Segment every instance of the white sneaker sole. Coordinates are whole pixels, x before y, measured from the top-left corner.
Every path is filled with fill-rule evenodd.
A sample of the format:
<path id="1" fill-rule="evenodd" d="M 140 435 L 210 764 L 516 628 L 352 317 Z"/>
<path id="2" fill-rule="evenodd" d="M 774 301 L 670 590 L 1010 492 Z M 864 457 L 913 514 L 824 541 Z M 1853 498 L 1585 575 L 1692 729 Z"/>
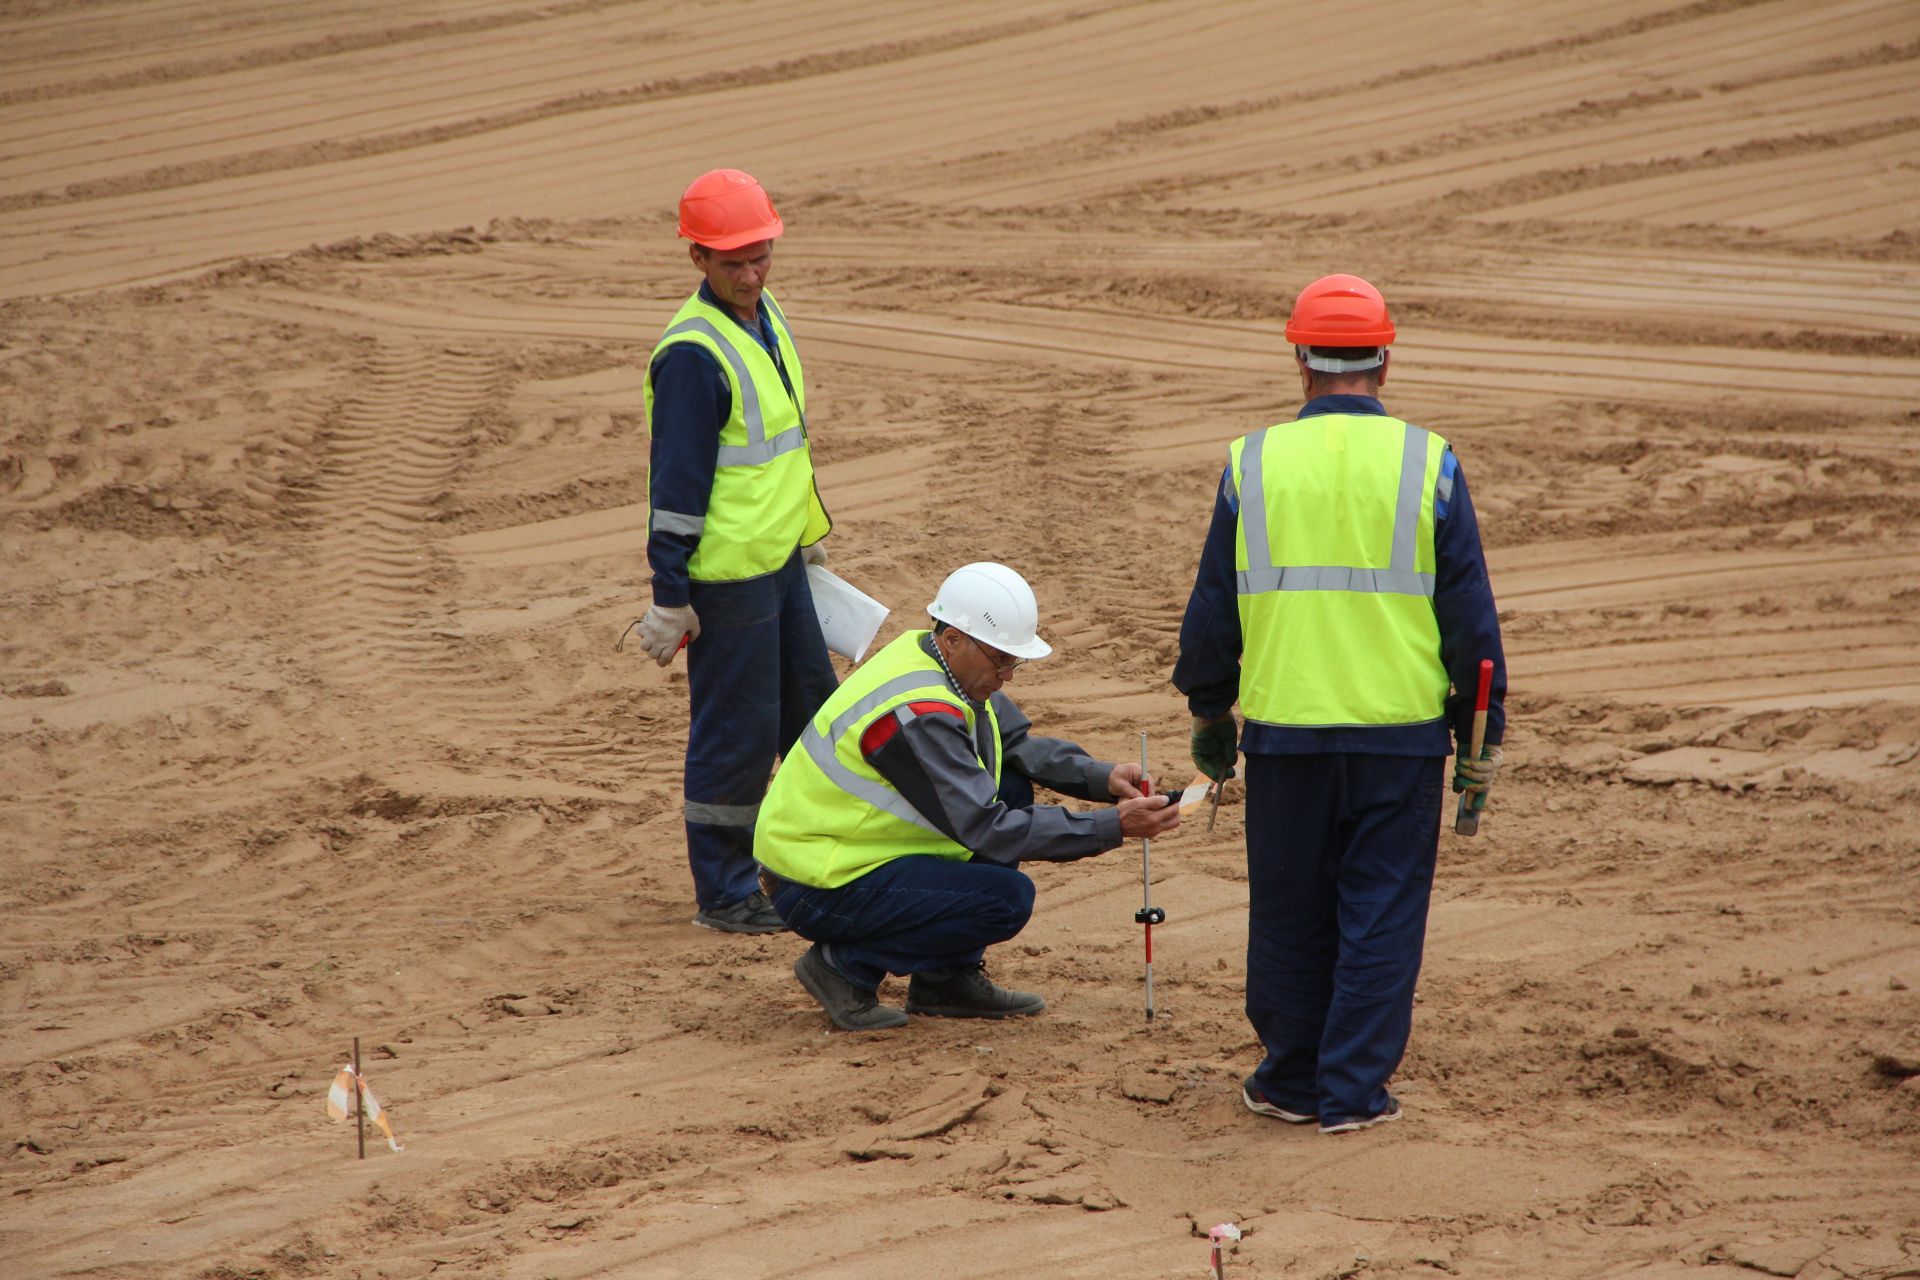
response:
<path id="1" fill-rule="evenodd" d="M 1243 1085 L 1242 1094 L 1243 1101 L 1249 1111 L 1259 1115 L 1280 1120 L 1289 1124 L 1300 1125 L 1313 1123 L 1318 1117 L 1311 1115 L 1292 1112 L 1261 1100 L 1256 1100 Z"/>
<path id="2" fill-rule="evenodd" d="M 1360 1131 L 1381 1124 L 1399 1120 L 1404 1114 L 1404 1110 L 1396 1105 L 1394 1109 L 1369 1118 L 1352 1120 L 1322 1127 L 1320 1131 L 1324 1134 L 1340 1134 Z"/>

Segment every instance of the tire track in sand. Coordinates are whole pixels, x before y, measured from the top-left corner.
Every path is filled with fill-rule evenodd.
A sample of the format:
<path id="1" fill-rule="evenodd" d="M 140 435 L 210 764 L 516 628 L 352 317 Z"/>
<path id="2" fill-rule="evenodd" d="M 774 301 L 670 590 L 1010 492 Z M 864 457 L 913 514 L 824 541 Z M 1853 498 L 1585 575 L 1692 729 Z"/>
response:
<path id="1" fill-rule="evenodd" d="M 471 445 L 474 416 L 494 391 L 495 373 L 484 358 L 425 346 L 390 346 L 379 349 L 369 361 L 358 390 L 319 432 L 320 467 L 305 512 L 316 543 L 307 612 L 314 630 L 309 652 L 330 676 L 385 706 L 384 720 L 395 727 L 407 722 L 409 710 L 432 711 L 417 722 L 427 727 L 450 715 L 459 723 L 508 721 L 498 695 L 471 665 L 461 663 L 435 625 L 436 583 L 448 575 L 446 558 L 427 533 L 436 502 L 452 483 Z"/>
<path id="2" fill-rule="evenodd" d="M 1016 20 L 945 31 L 923 37 L 867 43 L 784 58 L 772 63 L 655 78 L 621 88 L 584 90 L 509 109 L 484 113 L 461 120 L 382 133 L 255 149 L 193 162 L 160 165 L 137 172 L 66 184 L 60 188 L 0 196 L 0 213 L 148 192 L 381 155 L 491 133 L 551 118 L 670 99 L 752 88 L 926 58 L 976 46 L 1028 39 L 1085 21 L 1092 15 L 1136 4 L 1142 0 L 1112 0 L 1103 7 L 1057 15 L 1030 15 Z"/>
<path id="3" fill-rule="evenodd" d="M 631 4 L 633 0 L 571 0 L 521 9 L 369 29 L 336 31 L 263 47 L 255 38 L 229 37 L 212 51 L 118 71 L 79 75 L 69 79 L 0 90 L 0 106 L 46 100 L 93 96 L 122 89 L 193 80 L 245 70 L 285 66 L 401 45 L 497 31 Z M 220 35 L 215 18 L 215 29 L 207 34 L 210 41 Z"/>
<path id="4" fill-rule="evenodd" d="M 452 590 L 463 568 L 432 526 L 438 500 L 450 490 L 475 443 L 476 415 L 500 394 L 501 378 L 485 357 L 422 344 L 384 346 L 369 360 L 361 386 L 318 433 L 319 474 L 307 501 L 307 519 L 317 541 L 308 591 L 309 653 L 330 679 L 382 708 L 379 719 L 392 730 L 462 750 L 504 754 L 516 764 L 574 780 L 590 769 L 607 784 L 636 768 L 646 752 L 619 734 L 595 731 L 556 707 L 545 706 L 494 650 L 478 647 L 456 621 Z"/>

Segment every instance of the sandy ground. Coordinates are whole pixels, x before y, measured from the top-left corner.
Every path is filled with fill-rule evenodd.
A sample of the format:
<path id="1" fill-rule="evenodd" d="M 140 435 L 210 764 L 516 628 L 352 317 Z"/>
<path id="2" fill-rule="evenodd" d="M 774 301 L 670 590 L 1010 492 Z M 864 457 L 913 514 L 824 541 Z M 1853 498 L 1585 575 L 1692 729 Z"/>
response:
<path id="1" fill-rule="evenodd" d="M 1203 1274 L 1208 1226 L 1242 1225 L 1228 1276 L 1681 1277 L 1743 1269 L 1810 1280 L 1920 1275 L 1920 9 L 1907 0 L 1361 1 L 1328 16 L 1255 3 L 509 0 L 463 4 L 76 2 L 0 9 L 0 1274 L 24 1277 L 1171 1277 Z M 1037 919 L 994 972 L 1052 1001 L 1036 1021 L 832 1035 L 787 968 L 802 944 L 695 930 L 677 808 L 685 680 L 612 645 L 647 602 L 641 375 L 651 342 L 693 282 L 670 215 L 679 187 L 719 163 L 758 173 L 788 217 L 775 282 L 806 353 L 835 565 L 911 624 L 946 568 L 1001 558 L 1034 579 L 1058 657 L 1022 671 L 1013 690 L 1042 725 L 1116 758 L 1137 746 L 1185 777 L 1184 706 L 1165 681 L 1225 442 L 1297 407 L 1279 330 L 1293 291 L 1326 270 L 1359 270 L 1387 288 L 1401 326 L 1389 407 L 1452 437 L 1475 483 L 1514 672 L 1507 773 L 1479 838 L 1446 837 L 1400 1126 L 1338 1141 L 1251 1117 L 1236 1093 L 1257 1052 L 1240 1010 L 1245 897 L 1239 805 L 1155 845 L 1159 1019 L 1141 1018 L 1138 848 L 1038 873 Z M 322 1094 L 355 1035 L 407 1148 L 358 1160 Z"/>

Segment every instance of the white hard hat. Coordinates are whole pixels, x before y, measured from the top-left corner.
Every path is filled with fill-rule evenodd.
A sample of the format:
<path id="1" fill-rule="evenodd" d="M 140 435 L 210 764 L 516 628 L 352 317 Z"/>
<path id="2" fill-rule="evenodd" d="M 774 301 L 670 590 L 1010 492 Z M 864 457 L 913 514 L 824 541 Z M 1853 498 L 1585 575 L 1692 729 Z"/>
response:
<path id="1" fill-rule="evenodd" d="M 945 579 L 927 610 L 931 617 L 1015 658 L 1036 659 L 1050 655 L 1052 648 L 1037 636 L 1037 604 L 1030 586 L 1018 573 L 1000 563 L 978 562 L 956 569 Z"/>

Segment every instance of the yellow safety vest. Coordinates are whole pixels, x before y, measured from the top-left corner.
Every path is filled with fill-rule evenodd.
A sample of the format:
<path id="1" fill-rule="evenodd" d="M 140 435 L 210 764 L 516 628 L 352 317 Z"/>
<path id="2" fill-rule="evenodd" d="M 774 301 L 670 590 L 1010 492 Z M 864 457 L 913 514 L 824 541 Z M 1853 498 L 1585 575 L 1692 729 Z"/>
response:
<path id="1" fill-rule="evenodd" d="M 1435 495 L 1447 442 L 1435 433 L 1387 416 L 1326 414 L 1265 428 L 1232 443 L 1230 476 L 1240 501 L 1236 538 L 1237 598 L 1243 641 L 1239 702 L 1247 720 L 1284 727 L 1407 725 L 1440 719 L 1449 687 L 1432 601 L 1435 588 Z"/>
<path id="2" fill-rule="evenodd" d="M 812 545 L 831 530 L 831 522 L 818 496 L 804 419 L 805 389 L 801 363 L 782 311 L 769 292 L 760 297 L 794 391 L 790 398 L 770 352 L 743 332 L 735 318 L 702 300 L 697 291 L 678 311 L 651 354 L 654 361 L 674 343 L 692 342 L 711 352 L 730 384 L 730 414 L 720 433 L 717 468 L 706 514 L 679 513 L 651 504 L 649 530 L 696 535 L 700 539 L 688 565 L 689 577 L 703 581 L 732 581 L 759 576 L 781 568 L 797 546 Z M 647 377 L 643 391 L 649 434 L 654 433 L 652 376 Z"/>
<path id="3" fill-rule="evenodd" d="M 785 879 L 820 888 L 837 888 L 896 858 L 923 853 L 963 861 L 972 853 L 935 827 L 863 758 L 861 737 L 877 719 L 908 703 L 935 701 L 957 709 L 964 718 L 970 740 L 977 742 L 975 708 L 953 691 L 938 663 L 919 646 L 925 630 L 902 634 L 854 671 L 824 704 L 783 761 L 759 810 L 753 853 L 759 863 Z M 999 781 L 1001 770 L 999 725 L 989 700 L 986 709 L 993 760 L 981 764 Z"/>

